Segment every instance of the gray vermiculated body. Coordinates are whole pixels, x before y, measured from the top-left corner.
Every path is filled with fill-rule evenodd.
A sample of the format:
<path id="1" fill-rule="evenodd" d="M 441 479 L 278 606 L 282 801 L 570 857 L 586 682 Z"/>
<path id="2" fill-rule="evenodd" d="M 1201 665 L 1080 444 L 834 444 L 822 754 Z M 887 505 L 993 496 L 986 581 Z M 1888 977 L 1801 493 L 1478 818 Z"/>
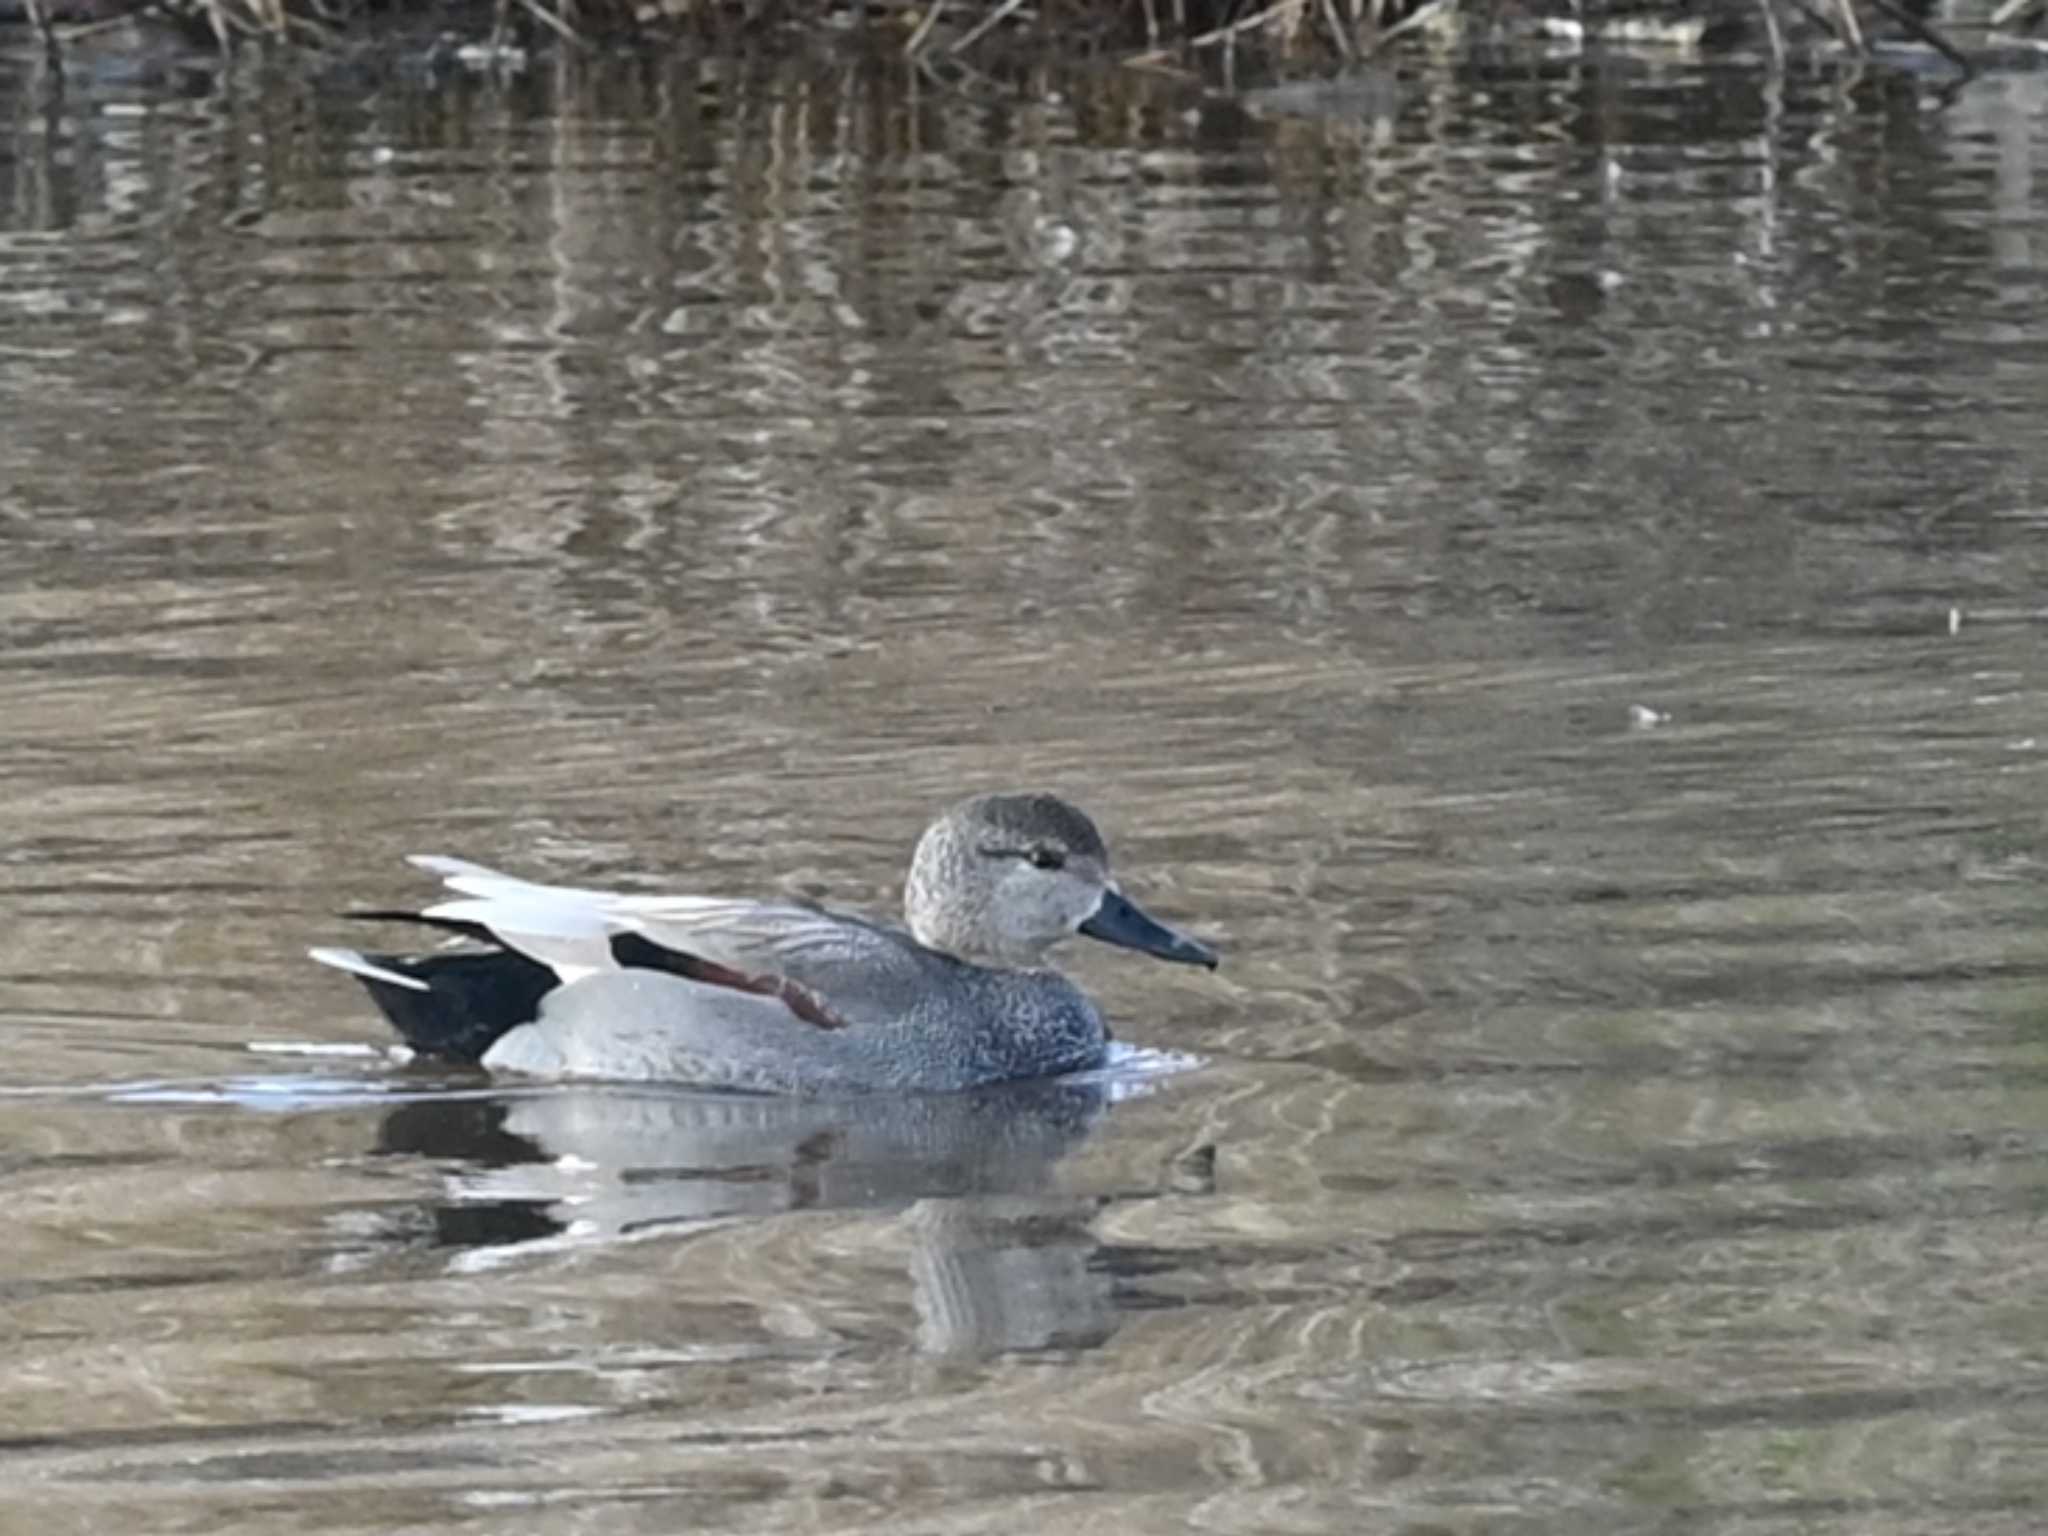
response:
<path id="1" fill-rule="evenodd" d="M 897 1018 L 828 1030 L 794 1017 L 780 1001 L 650 971 L 624 971 L 587 977 L 548 996 L 538 1021 L 509 1032 L 483 1059 L 487 1067 L 551 1075 L 682 1081 L 759 1091 L 809 1094 L 898 1090 L 946 1091 L 1086 1069 L 1102 1061 L 1109 1035 L 1095 1007 L 1071 982 L 1051 971 L 1001 971 L 944 961 L 957 969 L 950 986 L 925 994 Z"/>

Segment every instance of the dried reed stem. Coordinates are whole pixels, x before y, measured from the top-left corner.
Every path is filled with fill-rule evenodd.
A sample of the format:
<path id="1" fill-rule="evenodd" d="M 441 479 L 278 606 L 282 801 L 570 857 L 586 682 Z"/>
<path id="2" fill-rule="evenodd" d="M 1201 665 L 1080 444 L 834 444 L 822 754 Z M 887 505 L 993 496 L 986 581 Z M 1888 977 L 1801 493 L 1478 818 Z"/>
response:
<path id="1" fill-rule="evenodd" d="M 1836 9 L 1842 20 L 1842 33 L 1846 42 L 1858 54 L 1868 55 L 1868 47 L 1854 8 L 1854 0 L 1836 0 Z"/>
<path id="2" fill-rule="evenodd" d="M 1233 46 L 1239 35 L 1275 21 L 1299 10 L 1308 0 L 1276 0 L 1271 4 L 1247 17 L 1205 33 L 1191 40 L 1188 46 L 1194 48 L 1212 46 L 1220 42 Z"/>
<path id="3" fill-rule="evenodd" d="M 916 57 L 947 8 L 948 0 L 933 0 L 905 45 L 904 51 L 907 56 Z"/>
<path id="4" fill-rule="evenodd" d="M 589 46 L 588 41 L 570 25 L 564 16 L 532 0 L 517 0 L 522 8 L 572 46 L 585 49 Z M 565 0 L 563 9 L 569 8 Z"/>
<path id="5" fill-rule="evenodd" d="M 1389 43 L 1407 33 L 1428 25 L 1455 8 L 1460 0 L 1430 0 L 1408 16 L 1382 32 L 1375 38 L 1370 52 L 1377 54 Z"/>
<path id="6" fill-rule="evenodd" d="M 1335 0 L 1321 0 L 1326 21 L 1336 45 L 1346 60 L 1352 59 L 1355 52 L 1349 32 L 1343 23 L 1337 11 Z"/>
<path id="7" fill-rule="evenodd" d="M 61 47 L 56 31 L 42 0 L 26 0 L 26 11 L 43 45 L 47 66 L 53 74 L 59 77 L 63 76 L 63 63 Z"/>
<path id="8" fill-rule="evenodd" d="M 1003 4 L 960 38 L 954 41 L 947 49 L 948 54 L 959 54 L 1019 9 L 1024 4 L 1024 0 L 1004 0 Z"/>
<path id="9" fill-rule="evenodd" d="M 1774 67 L 1782 71 L 1786 57 L 1784 40 L 1776 13 L 1776 0 L 1757 0 L 1759 5 Z"/>
<path id="10" fill-rule="evenodd" d="M 1974 76 L 1977 71 L 1965 54 L 1932 25 L 1889 0 L 1868 0 L 1875 8 L 1947 58 L 1967 77 Z"/>

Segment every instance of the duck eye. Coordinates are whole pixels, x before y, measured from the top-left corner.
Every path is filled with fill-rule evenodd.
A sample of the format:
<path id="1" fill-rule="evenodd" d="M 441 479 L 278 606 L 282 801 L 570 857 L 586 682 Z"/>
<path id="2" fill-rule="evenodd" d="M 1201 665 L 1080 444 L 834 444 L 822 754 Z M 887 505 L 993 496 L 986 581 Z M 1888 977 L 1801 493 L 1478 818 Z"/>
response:
<path id="1" fill-rule="evenodd" d="M 1045 871 L 1055 871 L 1065 868 L 1067 856 L 1063 850 L 1046 846 L 1028 848 L 981 845 L 977 850 L 982 856 L 993 859 L 1017 859 L 1027 861 L 1036 868 Z"/>

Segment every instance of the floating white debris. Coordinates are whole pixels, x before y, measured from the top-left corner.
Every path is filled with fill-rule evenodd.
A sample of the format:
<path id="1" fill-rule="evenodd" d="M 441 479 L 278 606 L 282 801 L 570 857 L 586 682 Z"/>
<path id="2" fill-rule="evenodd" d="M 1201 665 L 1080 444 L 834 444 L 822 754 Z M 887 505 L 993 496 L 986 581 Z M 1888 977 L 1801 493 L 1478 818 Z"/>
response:
<path id="1" fill-rule="evenodd" d="M 1648 16 L 1607 18 L 1598 27 L 1598 35 L 1605 40 L 1655 44 L 1684 49 L 1696 48 L 1704 38 L 1708 20 L 1703 16 L 1669 20 Z"/>
<path id="2" fill-rule="evenodd" d="M 1671 718 L 1668 713 L 1662 712 L 1643 704 L 1638 703 L 1629 705 L 1629 719 L 1631 726 L 1637 729 L 1649 729 L 1668 722 Z"/>
<path id="3" fill-rule="evenodd" d="M 531 1425 L 568 1422 L 598 1417 L 610 1410 L 597 1406 L 566 1404 L 499 1404 L 474 1408 L 464 1411 L 467 1418 L 506 1425 Z"/>
<path id="4" fill-rule="evenodd" d="M 1049 263 L 1063 262 L 1073 255 L 1080 243 L 1080 236 L 1070 225 L 1049 217 L 1042 217 L 1034 221 L 1033 233 L 1040 259 Z"/>
<path id="5" fill-rule="evenodd" d="M 1959 633 L 1962 621 L 1962 615 L 1959 607 L 1953 606 L 1948 611 L 1948 633 L 1953 636 Z"/>
<path id="6" fill-rule="evenodd" d="M 528 53 L 523 47 L 507 44 L 469 43 L 457 46 L 453 51 L 453 58 L 464 68 L 475 72 L 496 71 L 507 73 L 524 72 L 528 64 Z"/>
<path id="7" fill-rule="evenodd" d="M 1707 22 L 1704 16 L 1667 21 L 1645 16 L 1608 18 L 1590 27 L 1576 18 L 1554 16 L 1537 18 L 1533 28 L 1537 35 L 1556 41 L 1579 44 L 1595 39 L 1612 43 L 1643 44 L 1680 49 L 1696 49 L 1705 35 Z"/>

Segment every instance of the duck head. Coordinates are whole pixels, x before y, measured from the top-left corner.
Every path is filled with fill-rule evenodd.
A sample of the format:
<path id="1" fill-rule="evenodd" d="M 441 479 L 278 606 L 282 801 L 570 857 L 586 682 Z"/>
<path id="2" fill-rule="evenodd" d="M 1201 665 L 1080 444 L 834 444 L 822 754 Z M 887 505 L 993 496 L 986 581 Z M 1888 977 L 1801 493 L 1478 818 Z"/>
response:
<path id="1" fill-rule="evenodd" d="M 1175 962 L 1215 967 L 1218 957 L 1211 948 L 1151 918 L 1120 891 L 1111 874 L 1107 847 L 1091 819 L 1054 794 L 1028 793 L 979 795 L 951 807 L 925 830 L 915 852 L 905 894 L 906 918 L 915 937 L 925 945 L 977 963 L 1017 967 L 1041 966 L 1047 949 L 1076 933 Z"/>

